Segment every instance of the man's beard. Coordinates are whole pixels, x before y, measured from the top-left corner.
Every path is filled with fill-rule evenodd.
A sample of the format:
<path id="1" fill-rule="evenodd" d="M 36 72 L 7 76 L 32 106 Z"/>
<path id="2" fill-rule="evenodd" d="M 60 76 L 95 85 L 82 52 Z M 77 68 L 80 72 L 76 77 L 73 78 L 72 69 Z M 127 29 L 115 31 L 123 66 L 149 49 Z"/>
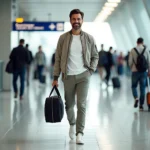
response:
<path id="1" fill-rule="evenodd" d="M 76 30 L 80 29 L 81 28 L 81 24 L 79 23 L 76 23 L 72 24 L 73 29 Z"/>

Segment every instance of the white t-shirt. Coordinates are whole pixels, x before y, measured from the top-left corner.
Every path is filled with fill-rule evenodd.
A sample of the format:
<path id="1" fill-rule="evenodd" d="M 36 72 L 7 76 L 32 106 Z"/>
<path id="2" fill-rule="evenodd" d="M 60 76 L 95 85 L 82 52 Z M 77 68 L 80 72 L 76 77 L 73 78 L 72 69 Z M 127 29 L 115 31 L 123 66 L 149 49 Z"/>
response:
<path id="1" fill-rule="evenodd" d="M 87 70 L 84 66 L 83 58 L 82 47 L 81 41 L 80 39 L 80 35 L 72 35 L 73 37 L 70 49 L 70 51 L 68 59 L 67 70 L 67 74 L 70 75 L 76 75 L 82 73 Z"/>

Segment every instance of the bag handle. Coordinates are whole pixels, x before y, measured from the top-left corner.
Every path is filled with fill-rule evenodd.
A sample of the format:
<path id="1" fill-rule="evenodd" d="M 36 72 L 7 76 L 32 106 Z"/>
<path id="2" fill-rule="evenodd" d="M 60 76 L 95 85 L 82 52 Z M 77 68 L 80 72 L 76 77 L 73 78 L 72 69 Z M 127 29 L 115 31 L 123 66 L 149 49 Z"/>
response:
<path id="1" fill-rule="evenodd" d="M 147 82 L 148 88 L 148 92 L 150 92 L 150 88 L 149 77 L 147 77 Z"/>
<path id="2" fill-rule="evenodd" d="M 54 90 L 54 88 L 56 92 L 59 97 L 61 97 L 61 96 L 57 87 L 56 88 L 56 84 L 55 87 L 54 85 L 50 93 L 49 97 L 50 97 Z"/>

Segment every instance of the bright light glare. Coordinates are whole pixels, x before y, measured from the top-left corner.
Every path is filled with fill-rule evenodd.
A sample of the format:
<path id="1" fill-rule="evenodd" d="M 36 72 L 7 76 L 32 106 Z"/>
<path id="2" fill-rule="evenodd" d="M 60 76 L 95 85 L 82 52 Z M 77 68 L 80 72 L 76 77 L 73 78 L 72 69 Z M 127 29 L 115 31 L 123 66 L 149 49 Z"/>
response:
<path id="1" fill-rule="evenodd" d="M 112 2 L 119 3 L 122 1 L 120 0 L 107 0 L 108 2 Z"/>
<path id="2" fill-rule="evenodd" d="M 102 22 L 106 20 L 107 19 L 110 14 L 111 16 L 111 13 L 116 9 L 114 8 L 118 6 L 118 2 L 119 3 L 122 1 L 120 0 L 107 0 L 107 1 L 104 6 L 102 10 L 98 15 L 95 20 L 96 21 L 102 21 Z"/>
<path id="3" fill-rule="evenodd" d="M 113 12 L 112 11 L 104 10 L 100 12 L 103 14 L 109 15 Z"/>
<path id="4" fill-rule="evenodd" d="M 103 10 L 108 10 L 113 11 L 116 10 L 112 7 L 105 7 L 104 5 Z"/>
<path id="5" fill-rule="evenodd" d="M 118 5 L 118 3 L 105 3 L 105 6 L 108 7 L 117 7 Z"/>
<path id="6" fill-rule="evenodd" d="M 98 17 L 100 18 L 96 18 L 95 21 L 96 22 L 103 22 L 108 18 L 106 17 Z"/>
<path id="7" fill-rule="evenodd" d="M 101 22 L 105 21 L 108 17 L 108 14 L 100 13 L 99 13 L 95 20 L 97 22 Z"/>

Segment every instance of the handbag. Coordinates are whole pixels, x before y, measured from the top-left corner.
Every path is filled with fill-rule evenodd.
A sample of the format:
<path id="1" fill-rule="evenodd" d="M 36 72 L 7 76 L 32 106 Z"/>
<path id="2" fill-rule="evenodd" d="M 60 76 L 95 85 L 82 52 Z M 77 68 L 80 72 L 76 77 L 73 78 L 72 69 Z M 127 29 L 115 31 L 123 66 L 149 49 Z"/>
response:
<path id="1" fill-rule="evenodd" d="M 51 91 L 49 97 L 46 98 L 45 105 L 45 110 L 44 108 L 45 116 L 45 121 L 48 122 L 54 123 L 58 122 L 62 122 L 61 121 L 64 115 L 64 106 L 63 102 L 61 98 L 61 96 L 56 86 L 54 86 Z M 53 94 L 54 88 L 55 90 L 57 94 L 58 95 L 52 96 L 51 97 L 52 92 Z"/>
<path id="2" fill-rule="evenodd" d="M 9 60 L 6 66 L 6 67 L 5 71 L 10 74 L 14 72 L 14 65 L 12 60 Z"/>

